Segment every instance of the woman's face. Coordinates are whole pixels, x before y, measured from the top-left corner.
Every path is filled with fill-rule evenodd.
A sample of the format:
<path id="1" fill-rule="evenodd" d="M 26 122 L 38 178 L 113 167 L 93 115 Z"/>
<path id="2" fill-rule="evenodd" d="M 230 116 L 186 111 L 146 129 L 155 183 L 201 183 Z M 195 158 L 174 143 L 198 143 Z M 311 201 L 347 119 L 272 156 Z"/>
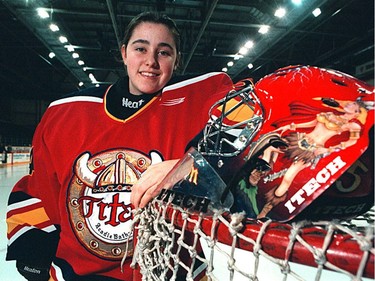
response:
<path id="1" fill-rule="evenodd" d="M 140 24 L 135 28 L 127 46 L 122 46 L 121 51 L 124 62 L 127 68 L 129 79 L 129 92 L 135 95 L 146 94 L 151 94 L 157 92 L 163 88 L 170 79 L 173 73 L 177 60 L 176 46 L 173 35 L 165 25 L 147 22 Z"/>
<path id="2" fill-rule="evenodd" d="M 360 112 L 359 105 L 355 102 L 349 102 L 345 104 L 344 109 L 346 113 L 353 114 L 358 114 Z"/>

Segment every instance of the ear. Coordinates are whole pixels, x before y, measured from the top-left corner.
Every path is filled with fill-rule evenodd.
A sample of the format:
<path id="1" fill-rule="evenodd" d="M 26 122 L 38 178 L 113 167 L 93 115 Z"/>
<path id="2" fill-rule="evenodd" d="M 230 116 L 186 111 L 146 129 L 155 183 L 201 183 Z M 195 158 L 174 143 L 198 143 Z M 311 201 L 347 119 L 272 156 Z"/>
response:
<path id="1" fill-rule="evenodd" d="M 126 47 L 127 46 L 123 45 L 121 47 L 121 55 L 124 63 L 126 66 L 126 57 L 127 59 L 126 51 Z"/>
<path id="2" fill-rule="evenodd" d="M 174 71 L 176 71 L 180 66 L 181 55 L 182 54 L 178 53 L 176 59 L 174 67 Z"/>

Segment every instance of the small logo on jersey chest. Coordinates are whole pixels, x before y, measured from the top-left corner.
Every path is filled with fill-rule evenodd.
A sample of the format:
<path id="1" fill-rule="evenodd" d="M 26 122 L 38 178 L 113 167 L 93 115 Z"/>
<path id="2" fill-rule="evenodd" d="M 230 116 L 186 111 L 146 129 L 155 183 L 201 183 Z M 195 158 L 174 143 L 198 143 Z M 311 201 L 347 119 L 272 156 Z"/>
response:
<path id="1" fill-rule="evenodd" d="M 138 101 L 132 101 L 127 98 L 123 98 L 122 101 L 122 106 L 128 108 L 137 109 L 141 107 L 143 105 L 144 101 L 143 99 L 142 99 Z"/>

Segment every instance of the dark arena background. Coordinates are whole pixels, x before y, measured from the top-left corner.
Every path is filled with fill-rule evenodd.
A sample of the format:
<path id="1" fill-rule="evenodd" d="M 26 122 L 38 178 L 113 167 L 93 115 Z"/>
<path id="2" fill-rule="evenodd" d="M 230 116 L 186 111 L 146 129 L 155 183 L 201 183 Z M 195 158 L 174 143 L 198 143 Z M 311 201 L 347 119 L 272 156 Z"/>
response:
<path id="1" fill-rule="evenodd" d="M 256 81 L 280 68 L 292 65 L 314 66 L 341 71 L 374 86 L 374 0 L 79 0 L 0 0 L 0 186 L 1 192 L 0 211 L 2 215 L 0 227 L 0 281 L 25 281 L 16 271 L 15 263 L 5 262 L 7 244 L 5 218 L 8 195 L 16 182 L 24 175 L 28 173 L 32 138 L 35 130 L 49 104 L 61 96 L 81 89 L 113 83 L 126 74 L 119 50 L 126 26 L 133 17 L 144 11 L 161 11 L 176 21 L 182 36 L 182 64 L 178 74 L 198 74 L 225 71 L 235 82 L 245 78 L 251 78 Z M 346 247 L 337 246 L 339 255 L 346 251 Z M 301 261 L 306 258 L 305 251 L 299 251 Z M 229 262 L 217 267 L 227 269 Z M 350 265 L 351 252 L 347 252 L 350 260 L 344 259 Z M 340 280 L 334 276 L 324 280 Z M 310 274 L 303 267 L 299 272 Z M 247 239 L 244 244 L 253 247 Z M 289 258 L 283 251 L 280 256 Z M 211 226 L 203 225 L 209 231 Z M 289 232 L 283 237 L 290 237 Z"/>

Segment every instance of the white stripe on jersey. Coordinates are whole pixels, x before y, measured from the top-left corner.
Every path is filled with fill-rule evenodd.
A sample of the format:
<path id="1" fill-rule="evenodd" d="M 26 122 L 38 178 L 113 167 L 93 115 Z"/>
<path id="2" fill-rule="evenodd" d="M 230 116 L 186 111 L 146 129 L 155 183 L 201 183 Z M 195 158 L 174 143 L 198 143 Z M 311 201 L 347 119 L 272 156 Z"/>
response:
<path id="1" fill-rule="evenodd" d="M 64 277 L 63 276 L 61 268 L 57 266 L 57 265 L 52 262 L 51 267 L 53 267 L 55 271 L 56 277 L 55 275 L 56 280 L 61 281 L 65 281 Z"/>
<path id="2" fill-rule="evenodd" d="M 7 207 L 7 212 L 8 212 L 21 208 L 27 207 L 41 202 L 41 200 L 36 198 L 32 198 L 18 202 L 12 204 Z"/>
<path id="3" fill-rule="evenodd" d="M 103 98 L 94 97 L 88 96 L 76 96 L 74 97 L 70 97 L 57 100 L 51 103 L 49 106 L 50 107 L 66 103 L 75 102 L 79 102 L 83 101 L 90 102 L 102 103 L 103 102 Z"/>
<path id="4" fill-rule="evenodd" d="M 186 86 L 206 79 L 210 77 L 217 76 L 215 75 L 223 74 L 228 75 L 223 72 L 212 72 L 210 73 L 209 73 L 199 76 L 173 84 L 165 87 L 162 92 L 164 93 L 166 91 L 172 90 Z"/>
<path id="5" fill-rule="evenodd" d="M 11 246 L 13 242 L 23 235 L 29 231 L 34 229 L 38 229 L 38 228 L 34 226 L 24 226 L 18 230 L 10 237 L 9 237 L 7 245 L 10 246 Z M 51 226 L 47 226 L 41 229 L 39 229 L 45 232 L 50 233 L 54 231 L 56 231 L 56 227 L 53 225 L 49 225 Z"/>

